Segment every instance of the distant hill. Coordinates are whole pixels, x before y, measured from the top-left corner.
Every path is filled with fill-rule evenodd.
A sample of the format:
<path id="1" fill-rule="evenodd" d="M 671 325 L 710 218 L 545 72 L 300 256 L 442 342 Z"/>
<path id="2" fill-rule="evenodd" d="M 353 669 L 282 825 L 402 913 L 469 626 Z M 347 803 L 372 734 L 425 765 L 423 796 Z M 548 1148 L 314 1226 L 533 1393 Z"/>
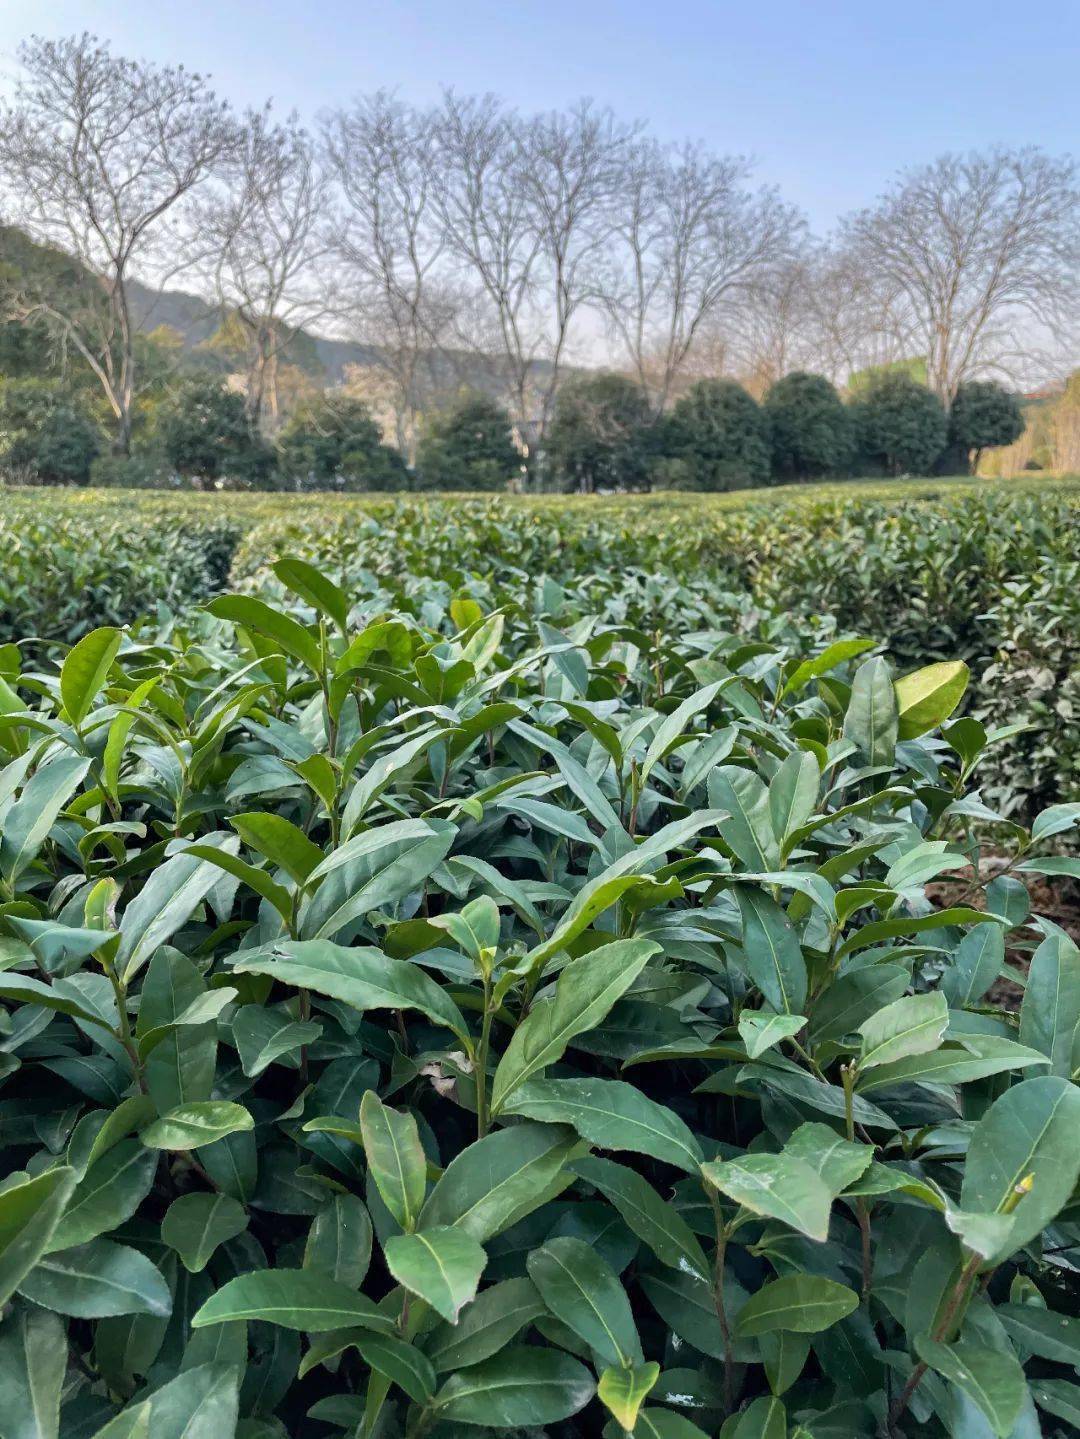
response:
<path id="1" fill-rule="evenodd" d="M 137 282 L 130 286 L 131 303 L 140 329 L 146 332 L 165 324 L 182 336 L 185 350 L 193 352 L 212 338 L 226 317 L 220 307 L 192 293 L 171 289 L 158 292 Z M 318 378 L 328 386 L 341 385 L 350 367 L 369 368 L 380 366 L 380 352 L 377 347 L 332 337 L 299 326 L 295 345 L 290 345 L 288 358 L 310 371 L 313 357 L 322 371 Z M 426 357 L 429 375 L 448 387 L 466 386 L 495 395 L 503 390 L 500 361 L 494 356 L 459 350 L 447 352 L 432 352 Z"/>
<path id="2" fill-rule="evenodd" d="M 155 290 L 139 282 L 134 282 L 129 286 L 132 308 L 139 329 L 147 333 L 164 324 L 182 337 L 185 350 L 193 351 L 211 340 L 220 327 L 226 315 L 218 305 L 187 291 L 176 289 Z M 330 385 L 341 383 L 348 365 L 369 366 L 379 364 L 378 351 L 373 347 L 318 335 L 300 327 L 297 348 L 315 354 L 324 371 L 323 380 Z"/>
<path id="3" fill-rule="evenodd" d="M 129 299 L 136 326 L 143 334 L 166 326 L 179 336 L 189 363 L 216 369 L 214 353 L 206 348 L 226 320 L 228 313 L 215 303 L 187 290 L 170 288 L 159 290 L 135 280 L 129 282 Z M 379 348 L 299 328 L 287 357 L 307 371 L 316 382 L 329 386 L 341 384 L 351 366 L 363 369 L 380 367 Z M 0 278 L 6 269 L 9 281 L 31 270 L 49 276 L 49 284 L 67 288 L 93 283 L 93 277 L 74 259 L 62 251 L 37 244 L 15 227 L 0 226 Z M 501 379 L 503 368 L 498 357 L 463 351 L 430 354 L 428 374 L 447 388 L 466 386 L 497 396 L 504 388 Z"/>

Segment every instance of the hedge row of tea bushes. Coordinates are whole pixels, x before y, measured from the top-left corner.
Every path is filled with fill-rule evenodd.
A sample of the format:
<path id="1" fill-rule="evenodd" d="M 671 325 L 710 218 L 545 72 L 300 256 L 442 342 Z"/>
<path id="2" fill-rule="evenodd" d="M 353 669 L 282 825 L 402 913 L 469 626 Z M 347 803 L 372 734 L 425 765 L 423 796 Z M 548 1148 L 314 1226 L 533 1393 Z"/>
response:
<path id="1" fill-rule="evenodd" d="M 211 595 L 225 583 L 243 528 L 219 510 L 196 517 L 178 509 L 159 514 L 124 503 L 81 507 L 15 501 L 13 492 L 0 492 L 0 638 L 3 642 L 53 640 L 70 643 L 101 623 L 125 624 L 154 611 L 160 605 L 175 610 Z"/>
<path id="2" fill-rule="evenodd" d="M 251 532 L 237 551 L 233 576 L 259 587 L 268 582 L 267 559 L 293 549 L 330 568 L 354 592 L 368 596 L 371 607 L 409 604 L 420 617 L 436 592 L 445 600 L 461 590 L 492 607 L 515 605 L 559 625 L 593 612 L 659 633 L 676 632 L 690 623 L 755 628 L 768 615 L 828 616 L 838 632 L 874 634 L 897 663 L 910 666 L 950 657 L 964 658 L 974 672 L 971 712 L 994 724 L 1029 722 L 1035 727 L 1015 735 L 983 774 L 984 787 L 1007 812 L 1029 812 L 1060 797 L 1080 797 L 1080 738 L 1073 723 L 1080 660 L 1077 588 L 1080 494 L 1065 489 L 1047 494 L 947 492 L 932 500 L 823 498 L 819 500 L 713 509 L 695 502 L 638 508 L 625 501 L 603 503 L 600 513 L 494 502 L 403 507 L 359 525 L 355 519 L 271 522 Z"/>
<path id="3" fill-rule="evenodd" d="M 511 606 L 559 627 L 591 614 L 661 632 L 678 632 L 693 624 L 755 628 L 765 613 L 829 616 L 838 631 L 872 634 L 905 667 L 956 656 L 972 667 L 971 710 L 993 724 L 1029 718 L 1037 727 L 1014 738 L 983 774 L 984 789 L 1007 811 L 1026 811 L 1080 792 L 1080 744 L 1072 738 L 1080 644 L 1076 605 L 1078 491 L 1065 485 L 1037 490 L 1016 486 L 927 485 L 826 487 L 771 505 L 677 497 L 581 501 L 337 499 L 302 506 L 285 498 L 192 496 L 116 497 L 97 493 L 8 492 L 0 529 L 8 560 L 0 572 L 0 640 L 38 636 L 70 642 L 96 624 L 129 621 L 163 603 L 174 610 L 210 597 L 230 573 L 247 587 L 276 586 L 266 564 L 280 553 L 296 550 L 328 568 L 371 613 L 403 605 L 425 622 L 445 623 L 450 599 L 464 593 L 490 608 Z"/>
<path id="4" fill-rule="evenodd" d="M 281 556 L 259 596 L 228 593 L 151 634 L 97 627 L 61 657 L 24 668 L 5 650 L 0 748 L 0 1428 L 44 1439 L 452 1439 L 487 1432 L 551 1439 L 1065 1439 L 1080 1421 L 1080 1146 L 1080 951 L 1051 919 L 1031 913 L 1024 880 L 1076 873 L 1056 850 L 1080 820 L 1080 804 L 1050 806 L 1027 828 L 1001 823 L 1009 868 L 990 876 L 963 834 L 990 813 L 972 789 L 1004 734 L 961 717 L 967 670 L 959 660 L 894 674 L 868 638 L 839 641 L 799 620 L 720 628 L 700 587 L 680 591 L 669 575 L 527 577 L 506 609 L 393 571 L 418 545 L 385 529 L 381 572 L 400 604 L 368 585 L 353 596 L 298 556 Z M 643 624 L 668 593 L 687 606 L 677 631 Z M 952 877 L 955 902 L 935 909 L 925 885 Z M 531 611 L 532 584 L 546 588 L 559 625 Z M 1018 1011 L 994 1004 L 1002 974 L 1022 996 Z M 601 608 L 574 616 L 556 606 L 584 604 L 593 585 Z"/>

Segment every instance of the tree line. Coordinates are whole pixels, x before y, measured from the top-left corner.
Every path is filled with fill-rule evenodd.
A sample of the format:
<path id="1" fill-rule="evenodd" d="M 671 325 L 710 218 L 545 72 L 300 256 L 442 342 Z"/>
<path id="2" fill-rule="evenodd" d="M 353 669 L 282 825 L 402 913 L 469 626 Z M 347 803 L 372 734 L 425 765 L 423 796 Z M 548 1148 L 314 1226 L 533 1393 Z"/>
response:
<path id="1" fill-rule="evenodd" d="M 545 447 L 545 482 L 549 489 L 587 493 L 665 488 L 707 492 L 850 475 L 956 473 L 976 467 L 983 448 L 1012 445 L 1025 431 L 1024 415 L 1015 396 L 992 380 L 963 383 L 950 411 L 904 366 L 868 376 L 845 403 L 827 377 L 796 371 L 770 387 L 761 405 L 736 381 L 706 377 L 691 384 L 668 410 L 656 416 L 645 388 L 626 374 L 602 372 L 566 381 L 556 395 Z M 379 491 L 496 491 L 520 488 L 526 471 L 507 410 L 485 395 L 467 395 L 427 419 L 411 468 L 396 447 L 386 443 L 366 404 L 340 391 L 328 391 L 299 406 L 271 440 L 249 424 L 243 396 L 212 376 L 197 376 L 177 387 L 157 410 L 152 442 L 131 458 L 105 457 L 98 427 L 70 398 L 35 381 L 0 384 L 0 469 L 25 482 L 169 486 L 178 477 L 204 488 Z"/>
<path id="2" fill-rule="evenodd" d="M 901 174 L 874 204 L 845 220 L 828 240 L 814 240 L 797 210 L 755 179 L 748 161 L 691 144 L 669 146 L 586 101 L 566 111 L 523 116 L 492 97 L 446 96 L 425 108 L 380 91 L 322 115 L 316 133 L 265 108 L 237 115 L 200 74 L 120 57 L 90 35 L 25 43 L 16 92 L 0 109 L 0 192 L 7 250 L 29 236 L 32 254 L 0 275 L 6 321 L 49 352 L 49 364 L 98 408 L 114 452 L 128 457 L 153 430 L 158 450 L 184 358 L 135 311 L 135 285 L 195 287 L 219 306 L 233 374 L 215 405 L 236 389 L 255 467 L 280 469 L 286 430 L 308 411 L 316 430 L 329 421 L 298 379 L 304 340 L 316 329 L 364 345 L 388 439 L 414 483 L 419 483 L 466 387 L 506 413 L 526 485 L 556 478 L 571 399 L 599 363 L 631 386 L 653 449 L 649 474 L 679 473 L 686 447 L 671 453 L 675 409 L 702 405 L 699 380 L 738 377 L 752 401 L 768 398 L 786 376 L 813 372 L 835 387 L 868 370 L 885 375 L 917 356 L 922 390 L 944 413 L 945 447 L 958 441 L 953 412 L 966 385 L 996 380 L 1009 384 L 1047 363 L 1040 350 L 1068 343 L 1080 267 L 1080 197 L 1074 160 L 1027 149 L 947 156 Z M 334 425 L 348 406 L 327 400 Z M 774 425 L 769 473 L 777 471 Z"/>

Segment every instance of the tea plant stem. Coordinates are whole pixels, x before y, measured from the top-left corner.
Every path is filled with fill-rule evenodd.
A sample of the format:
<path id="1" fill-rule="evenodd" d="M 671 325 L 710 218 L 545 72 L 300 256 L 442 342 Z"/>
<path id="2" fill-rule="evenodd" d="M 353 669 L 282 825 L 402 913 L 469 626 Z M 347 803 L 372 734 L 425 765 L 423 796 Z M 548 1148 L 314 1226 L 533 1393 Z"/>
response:
<path id="1" fill-rule="evenodd" d="M 475 1081 L 477 1113 L 477 1138 L 483 1138 L 487 1134 L 489 1121 L 487 1087 L 487 1061 L 489 1049 L 491 1024 L 493 1016 L 492 989 L 490 977 L 484 976 L 484 1004 L 480 1038 L 475 1061 L 474 1075 Z"/>
<path id="2" fill-rule="evenodd" d="M 633 837 L 636 832 L 638 807 L 640 798 L 640 793 L 637 764 L 635 760 L 631 758 L 630 781 L 630 794 L 631 798 L 630 811 L 627 826 L 629 834 Z"/>
<path id="3" fill-rule="evenodd" d="M 406 1431 L 406 1439 L 421 1439 L 430 1427 L 433 1417 L 430 1408 L 425 1406 L 422 1410 L 418 1411 L 409 1422 Z"/>
<path id="4" fill-rule="evenodd" d="M 973 897 L 991 881 L 984 879 L 979 879 L 969 883 L 961 893 L 950 901 L 952 905 L 959 906 L 964 904 Z M 1027 854 L 1029 846 L 1022 844 L 1017 852 L 1008 862 L 995 872 L 992 878 L 999 878 L 1006 877 L 1010 872 Z M 946 878 L 942 883 L 961 883 L 962 881 L 951 881 Z M 978 863 L 973 867 L 978 875 Z"/>
<path id="5" fill-rule="evenodd" d="M 318 677 L 323 696 L 325 709 L 328 753 L 332 756 L 336 753 L 337 743 L 337 722 L 333 714 L 329 673 L 329 657 L 328 640 L 325 619 L 321 617 L 319 622 L 321 663 Z"/>
<path id="6" fill-rule="evenodd" d="M 856 1211 L 861 1237 L 861 1296 L 864 1302 L 868 1302 L 872 1280 L 872 1238 L 868 1208 L 865 1199 L 859 1197 L 856 1201 Z"/>
<path id="7" fill-rule="evenodd" d="M 855 1137 L 855 1130 L 853 1108 L 853 1096 L 856 1073 L 854 1065 L 844 1065 L 841 1070 L 844 1094 L 846 1136 L 849 1142 L 853 1142 Z"/>
<path id="8" fill-rule="evenodd" d="M 299 1010 L 301 1022 L 305 1023 L 310 1019 L 311 1009 L 310 992 L 301 988 L 298 992 L 299 1000 Z M 305 1043 L 300 1050 L 300 1078 L 302 1086 L 306 1086 L 308 1079 L 308 1048 Z"/>
<path id="9" fill-rule="evenodd" d="M 979 1255 L 973 1254 L 968 1259 L 951 1294 L 941 1319 L 932 1333 L 934 1342 L 944 1342 L 950 1337 L 954 1322 L 969 1294 L 971 1286 L 982 1261 Z M 904 1387 L 889 1411 L 888 1428 L 890 1434 L 895 1435 L 899 1432 L 897 1426 L 911 1399 L 930 1365 L 921 1360 L 913 1369 Z"/>
<path id="10" fill-rule="evenodd" d="M 973 1283 L 984 1260 L 978 1253 L 971 1253 L 965 1264 L 940 1321 L 931 1337 L 938 1342 L 947 1341 L 953 1334 L 956 1319 L 966 1307 Z M 890 1434 L 896 1433 L 896 1425 L 929 1366 L 923 1361 L 916 1365 L 903 1389 L 889 1412 L 888 1425 Z M 1032 1186 L 1033 1176 L 1029 1174 L 1014 1186 L 998 1212 L 1004 1215 L 1011 1214 Z M 993 1270 L 984 1274 L 983 1285 L 988 1286 Z"/>
<path id="11" fill-rule="evenodd" d="M 868 1300 L 872 1277 L 872 1239 L 868 1207 L 864 1198 L 858 1197 L 855 1205 L 861 1243 L 861 1295 L 864 1302 Z M 855 1142 L 855 1126 L 853 1109 L 854 1087 L 857 1074 L 854 1064 L 843 1066 L 842 1074 L 845 1104 L 846 1135 L 849 1142 Z"/>
<path id="12" fill-rule="evenodd" d="M 714 1217 L 716 1244 L 714 1263 L 713 1289 L 714 1303 L 721 1331 L 724 1354 L 724 1396 L 725 1414 L 731 1414 L 734 1403 L 734 1361 L 731 1335 L 725 1300 L 725 1262 L 729 1230 L 724 1218 L 716 1191 L 709 1187 L 709 1195 Z"/>
<path id="13" fill-rule="evenodd" d="M 117 1036 L 131 1063 L 141 1093 L 147 1093 L 147 1088 L 143 1064 L 131 1030 L 130 1019 L 127 1010 L 126 986 L 118 977 L 112 964 L 108 962 L 105 966 L 106 973 L 113 991 L 118 1013 L 118 1023 Z"/>
<path id="14" fill-rule="evenodd" d="M 795 1051 L 804 1061 L 816 1077 L 823 1082 L 827 1082 L 825 1074 L 815 1060 L 796 1038 L 790 1037 L 789 1041 Z"/>
<path id="15" fill-rule="evenodd" d="M 217 1191 L 217 1185 L 203 1165 L 195 1156 L 193 1153 L 189 1152 L 187 1156 L 190 1168 L 204 1180 L 210 1189 Z"/>

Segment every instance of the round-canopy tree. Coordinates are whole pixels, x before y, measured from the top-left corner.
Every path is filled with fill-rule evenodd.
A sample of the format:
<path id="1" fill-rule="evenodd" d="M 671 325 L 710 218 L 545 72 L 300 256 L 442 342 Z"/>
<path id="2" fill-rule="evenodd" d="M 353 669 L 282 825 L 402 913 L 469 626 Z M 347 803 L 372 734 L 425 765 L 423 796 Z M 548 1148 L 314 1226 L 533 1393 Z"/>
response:
<path id="1" fill-rule="evenodd" d="M 522 456 L 514 443 L 509 416 L 503 408 L 483 394 L 470 394 L 463 397 L 449 409 L 432 417 L 421 440 L 417 457 L 416 488 L 428 490 L 496 491 L 505 489 L 522 468 Z"/>
<path id="2" fill-rule="evenodd" d="M 169 461 L 181 475 L 204 484 L 224 482 L 237 487 L 268 488 L 274 465 L 273 452 L 251 428 L 242 395 L 229 389 L 217 378 L 197 375 L 182 384 L 162 408 L 158 422 L 161 444 Z"/>
<path id="3" fill-rule="evenodd" d="M 947 420 L 940 400 L 906 371 L 890 370 L 877 377 L 852 400 L 850 407 L 860 457 L 894 475 L 905 473 L 929 473 L 944 449 L 947 437 Z"/>
<path id="4" fill-rule="evenodd" d="M 767 484 L 770 478 L 771 458 L 767 426 L 758 403 L 740 385 L 728 380 L 704 379 L 694 384 L 675 404 L 667 424 L 666 449 L 682 462 L 684 477 L 679 487 L 700 491 L 719 491 Z"/>
<path id="5" fill-rule="evenodd" d="M 851 419 L 835 388 L 824 376 L 795 371 L 774 384 L 766 395 L 763 408 L 770 430 L 774 467 L 780 475 L 800 480 L 836 474 L 846 469 L 852 459 L 853 443 Z"/>
<path id="6" fill-rule="evenodd" d="M 383 442 L 381 432 L 367 405 L 354 397 L 337 393 L 325 393 L 299 408 L 282 431 L 278 443 L 279 465 L 290 486 L 300 489 L 331 489 L 361 491 L 400 490 L 408 487 L 408 470 L 399 452 Z"/>
<path id="7" fill-rule="evenodd" d="M 656 429 L 645 390 L 631 379 L 616 373 L 601 373 L 569 382 L 559 392 L 547 438 L 547 457 L 552 470 L 566 488 L 588 493 L 600 488 L 627 489 L 648 488 L 656 444 Z"/>
<path id="8" fill-rule="evenodd" d="M 960 385 L 949 415 L 948 433 L 950 446 L 968 457 L 973 473 L 977 468 L 982 449 L 1011 444 L 1023 434 L 1025 426 L 1024 416 L 1017 396 L 994 381 L 972 381 Z"/>

